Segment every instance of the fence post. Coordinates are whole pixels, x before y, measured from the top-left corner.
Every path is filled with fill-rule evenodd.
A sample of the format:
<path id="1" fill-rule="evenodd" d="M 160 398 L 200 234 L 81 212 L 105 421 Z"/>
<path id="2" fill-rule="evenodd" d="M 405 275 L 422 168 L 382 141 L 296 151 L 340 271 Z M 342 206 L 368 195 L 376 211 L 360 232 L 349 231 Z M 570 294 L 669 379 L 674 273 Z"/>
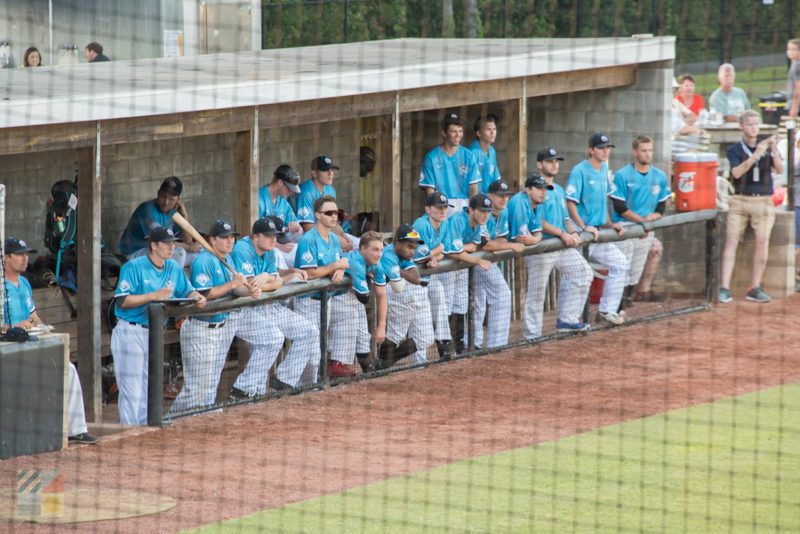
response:
<path id="1" fill-rule="evenodd" d="M 320 359 L 319 382 L 322 384 L 328 384 L 327 365 L 327 347 L 328 321 L 329 293 L 327 289 L 320 290 L 320 316 L 319 320 L 320 330 Z"/>
<path id="2" fill-rule="evenodd" d="M 474 343 L 475 339 L 474 323 L 475 307 L 475 298 L 474 294 L 475 280 L 475 269 L 478 267 L 472 266 L 468 268 L 468 305 L 465 328 L 467 329 L 467 352 L 473 352 L 475 349 Z M 477 327 L 482 328 L 482 324 Z"/>
<path id="3" fill-rule="evenodd" d="M 149 426 L 161 426 L 162 422 L 163 402 L 163 365 L 164 343 L 164 304 L 148 304 L 148 377 L 147 422 Z"/>
<path id="4" fill-rule="evenodd" d="M 797 186 L 794 179 L 796 171 L 795 166 L 796 140 L 796 119 L 786 119 L 785 124 L 787 131 L 787 167 L 786 171 L 787 181 L 787 205 L 790 212 L 796 207 L 794 203 L 794 193 Z"/>
<path id="5" fill-rule="evenodd" d="M 706 302 L 712 304 L 717 302 L 719 297 L 718 265 L 719 257 L 718 248 L 719 234 L 719 230 L 721 215 L 718 215 L 713 219 L 706 221 L 706 292 Z"/>

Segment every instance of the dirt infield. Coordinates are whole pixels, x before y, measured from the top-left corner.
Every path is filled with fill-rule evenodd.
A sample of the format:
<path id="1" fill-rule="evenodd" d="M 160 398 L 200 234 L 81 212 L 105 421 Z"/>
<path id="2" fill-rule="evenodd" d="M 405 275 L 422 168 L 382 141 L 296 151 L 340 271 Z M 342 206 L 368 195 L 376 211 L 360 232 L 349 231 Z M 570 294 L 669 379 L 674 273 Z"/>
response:
<path id="1" fill-rule="evenodd" d="M 800 337 L 797 333 L 800 294 L 766 305 L 738 301 L 714 310 L 617 329 L 372 380 L 182 420 L 169 427 L 151 431 L 138 429 L 107 440 L 97 446 L 71 446 L 67 451 L 0 461 L 0 487 L 13 488 L 15 472 L 23 468 L 59 469 L 65 473 L 67 487 L 123 489 L 162 494 L 178 500 L 176 508 L 160 514 L 124 520 L 52 526 L 21 523 L 0 524 L 2 532 L 173 532 L 318 496 L 455 461 L 525 446 L 636 418 L 800 380 Z"/>

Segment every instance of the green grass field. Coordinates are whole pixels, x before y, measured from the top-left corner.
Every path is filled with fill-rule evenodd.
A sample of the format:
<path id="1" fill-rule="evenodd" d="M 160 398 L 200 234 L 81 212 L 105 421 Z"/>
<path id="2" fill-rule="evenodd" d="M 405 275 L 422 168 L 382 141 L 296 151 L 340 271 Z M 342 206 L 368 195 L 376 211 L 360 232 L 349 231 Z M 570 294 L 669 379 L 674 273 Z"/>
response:
<path id="1" fill-rule="evenodd" d="M 428 532 L 522 533 L 537 532 L 697 532 L 800 532 L 800 383 L 635 420 L 539 445 L 464 461 L 216 524 L 191 531 L 201 533 L 283 532 L 287 533 Z"/>

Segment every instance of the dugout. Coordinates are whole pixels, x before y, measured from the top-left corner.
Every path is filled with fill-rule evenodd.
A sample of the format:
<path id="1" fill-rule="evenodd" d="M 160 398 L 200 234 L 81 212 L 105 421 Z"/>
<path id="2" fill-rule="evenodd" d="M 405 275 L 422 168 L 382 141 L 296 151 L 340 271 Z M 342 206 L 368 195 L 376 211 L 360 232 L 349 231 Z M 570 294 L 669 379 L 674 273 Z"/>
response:
<path id="1" fill-rule="evenodd" d="M 629 144 L 636 134 L 646 132 L 656 139 L 658 167 L 667 168 L 669 153 L 670 84 L 675 37 L 582 39 L 405 39 L 225 54 L 0 71 L 5 89 L 0 108 L 0 160 L 7 189 L 6 234 L 24 237 L 40 251 L 45 205 L 52 183 L 77 176 L 80 191 L 78 245 L 80 268 L 77 331 L 81 333 L 75 346 L 89 419 L 100 422 L 100 358 L 103 347 L 100 282 L 100 235 L 113 250 L 131 212 L 142 201 L 153 198 L 163 177 L 177 175 L 184 179 L 184 198 L 193 223 L 203 231 L 217 218 L 228 218 L 244 231 L 256 217 L 258 188 L 271 180 L 272 172 L 280 163 L 292 164 L 308 179 L 311 157 L 321 153 L 331 156 L 341 168 L 335 183 L 341 206 L 352 213 L 378 210 L 384 232 L 419 215 L 423 200 L 416 183 L 423 154 L 439 142 L 438 123 L 445 110 L 461 113 L 466 123 L 464 145 L 472 141 L 471 123 L 477 113 L 493 112 L 501 117 L 497 146 L 500 167 L 510 183 L 521 184 L 541 145 L 556 145 L 570 166 L 580 160 L 591 132 L 604 129 L 618 146 L 610 166 L 617 168 L 627 161 Z M 370 146 L 377 155 L 375 169 L 365 178 L 359 177 L 359 147 Z"/>

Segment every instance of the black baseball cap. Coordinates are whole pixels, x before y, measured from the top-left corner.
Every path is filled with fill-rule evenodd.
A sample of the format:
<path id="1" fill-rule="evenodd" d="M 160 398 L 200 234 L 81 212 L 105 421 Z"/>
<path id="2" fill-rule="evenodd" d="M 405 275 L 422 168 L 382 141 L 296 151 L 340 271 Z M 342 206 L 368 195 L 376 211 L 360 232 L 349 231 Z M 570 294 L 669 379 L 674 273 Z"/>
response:
<path id="1" fill-rule="evenodd" d="M 449 203 L 449 198 L 441 192 L 436 191 L 427 196 L 425 204 L 426 206 L 441 207 L 455 207 Z"/>
<path id="2" fill-rule="evenodd" d="M 269 236 L 274 235 L 278 235 L 283 232 L 281 223 L 281 229 L 276 225 L 274 217 L 268 217 L 259 218 L 253 225 L 252 230 L 252 234 L 261 234 Z"/>
<path id="3" fill-rule="evenodd" d="M 299 172 L 290 166 L 284 164 L 277 167 L 274 173 L 275 177 L 283 181 L 290 190 L 295 193 L 300 193 L 299 183 L 300 181 L 300 176 Z"/>
<path id="4" fill-rule="evenodd" d="M 525 185 L 526 188 L 529 188 L 536 187 L 534 188 L 553 190 L 555 187 L 542 177 L 535 173 L 529 176 L 526 180 Z"/>
<path id="5" fill-rule="evenodd" d="M 317 171 L 326 171 L 332 169 L 339 170 L 339 167 L 335 165 L 330 157 L 323 155 L 318 155 L 312 160 L 311 165 L 311 169 Z"/>
<path id="6" fill-rule="evenodd" d="M 501 179 L 497 179 L 490 184 L 488 188 L 488 193 L 492 194 L 501 195 L 513 195 L 513 192 L 505 181 Z"/>
<path id="7" fill-rule="evenodd" d="M 564 158 L 559 155 L 555 148 L 547 146 L 540 150 L 537 154 L 537 162 L 557 160 L 564 161 Z"/>
<path id="8" fill-rule="evenodd" d="M 492 211 L 492 201 L 490 197 L 486 195 L 482 194 L 477 194 L 470 198 L 469 204 L 469 208 L 474 210 L 485 211 Z"/>
<path id="9" fill-rule="evenodd" d="M 589 148 L 601 148 L 610 147 L 615 148 L 615 145 L 611 143 L 609 137 L 605 134 L 601 132 L 596 132 L 590 137 L 589 144 Z"/>
<path id="10" fill-rule="evenodd" d="M 160 226 L 155 226 L 151 231 L 147 239 L 151 242 L 174 242 L 178 240 L 174 233 L 172 229 Z"/>
<path id="11" fill-rule="evenodd" d="M 463 127 L 463 123 L 460 117 L 455 113 L 448 113 L 444 115 L 444 116 L 441 122 L 441 127 L 443 131 L 446 131 L 450 125 L 457 125 Z"/>
<path id="12" fill-rule="evenodd" d="M 10 327 L 0 339 L 4 341 L 13 342 L 18 342 L 35 341 L 39 339 L 35 336 L 30 335 L 27 331 L 22 328 L 18 327 Z"/>
<path id="13" fill-rule="evenodd" d="M 6 254 L 15 254 L 32 253 L 36 253 L 36 250 L 29 247 L 26 242 L 22 240 L 15 237 L 10 237 L 5 240 L 4 245 L 4 249 Z"/>
<path id="14" fill-rule="evenodd" d="M 277 237 L 277 242 L 281 244 L 285 244 L 289 242 L 289 238 L 285 234 L 286 230 L 286 226 L 282 219 L 275 215 L 269 215 L 265 217 L 265 218 L 271 221 L 275 226 L 278 232 Z"/>
<path id="15" fill-rule="evenodd" d="M 423 243 L 424 241 L 419 234 L 416 229 L 414 229 L 412 225 L 408 224 L 403 224 L 396 229 L 395 238 L 396 241 L 411 241 L 419 243 Z"/>
<path id="16" fill-rule="evenodd" d="M 182 192 L 182 182 L 178 177 L 172 176 L 165 179 L 160 186 L 159 191 L 163 191 L 167 193 L 176 195 L 180 196 Z"/>
<path id="17" fill-rule="evenodd" d="M 209 237 L 220 237 L 224 238 L 232 235 L 239 236 L 240 234 L 234 230 L 234 229 L 227 221 L 217 220 L 212 226 L 209 232 Z"/>

